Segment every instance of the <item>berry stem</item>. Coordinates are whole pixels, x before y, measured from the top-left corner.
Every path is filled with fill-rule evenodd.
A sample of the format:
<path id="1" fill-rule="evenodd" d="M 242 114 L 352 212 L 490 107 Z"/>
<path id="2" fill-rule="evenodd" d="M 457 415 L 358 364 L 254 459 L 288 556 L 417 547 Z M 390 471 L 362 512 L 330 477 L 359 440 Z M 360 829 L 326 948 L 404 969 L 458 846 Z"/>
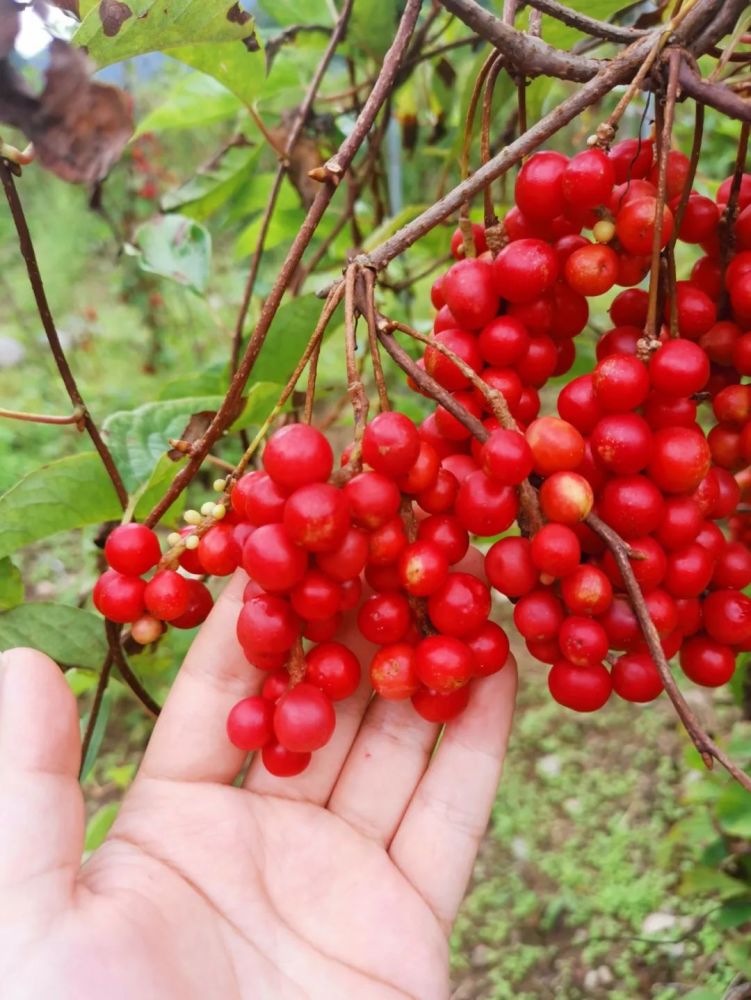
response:
<path id="1" fill-rule="evenodd" d="M 83 422 L 86 410 L 82 407 L 77 407 L 72 414 L 65 416 L 60 416 L 30 413 L 0 408 L 0 418 L 4 418 L 22 421 L 53 425 L 76 425 L 80 431 L 84 429 Z"/>
<path id="2" fill-rule="evenodd" d="M 719 231 L 720 245 L 720 266 L 723 290 L 718 310 L 720 315 L 724 315 L 727 311 L 728 297 L 724 279 L 727 266 L 734 247 L 734 225 L 738 209 L 738 201 L 748 152 L 749 134 L 751 127 L 748 123 L 743 123 L 740 132 L 732 182 L 727 204 L 720 221 Z"/>
<path id="3" fill-rule="evenodd" d="M 106 619 L 105 628 L 111 656 L 123 680 L 126 685 L 149 713 L 157 717 L 161 710 L 160 706 L 151 696 L 142 685 L 131 669 L 121 645 L 121 633 L 120 626 Z"/>
<path id="4" fill-rule="evenodd" d="M 357 265 L 352 264 L 346 269 L 344 294 L 345 338 L 345 352 L 347 385 L 354 418 L 354 441 L 356 445 L 360 442 L 367 422 L 369 402 L 360 373 L 358 369 L 356 332 L 357 314 L 355 303 L 355 290 L 359 274 Z"/>
<path id="5" fill-rule="evenodd" d="M 502 59 L 498 58 L 492 64 L 488 72 L 483 95 L 480 141 L 481 157 L 481 162 L 484 166 L 490 160 L 490 133 L 492 113 L 492 107 L 495 84 L 504 64 Z M 495 227 L 498 223 L 493 203 L 492 192 L 492 185 L 490 182 L 484 189 L 483 193 L 484 203 L 484 222 L 486 230 Z M 525 85 L 522 78 L 521 85 L 525 91 Z M 519 119 L 521 132 L 521 114 Z M 522 130 L 526 131 L 526 127 Z"/>
<path id="6" fill-rule="evenodd" d="M 380 411 L 384 412 L 391 409 L 385 377 L 383 369 L 377 332 L 377 315 L 375 301 L 375 291 L 376 277 L 374 272 L 368 268 L 364 268 L 361 275 L 364 286 L 364 301 L 362 309 L 367 324 L 372 368 L 378 394 Z"/>
<path id="7" fill-rule="evenodd" d="M 81 777 L 103 702 L 104 695 L 107 689 L 114 660 L 112 652 L 108 651 L 102 665 L 94 696 L 90 710 L 86 728 L 82 741 L 81 756 L 81 763 L 79 773 L 79 778 Z"/>
<path id="8" fill-rule="evenodd" d="M 674 678 L 662 648 L 657 630 L 647 608 L 644 598 L 630 563 L 627 545 L 615 531 L 595 514 L 590 514 L 585 520 L 589 527 L 603 539 L 611 551 L 619 569 L 643 635 L 668 695 L 685 729 L 708 768 L 712 768 L 715 759 L 747 790 L 751 792 L 751 777 L 739 768 L 714 742 L 702 727 L 681 692 Z"/>
<path id="9" fill-rule="evenodd" d="M 84 426 L 109 476 L 122 508 L 127 508 L 128 494 L 113 457 L 102 437 L 84 402 L 62 346 L 49 305 L 25 214 L 10 168 L 5 160 L 0 159 L 0 177 L 16 230 L 20 247 L 39 314 L 51 352 L 70 400 L 76 410 L 80 409 Z"/>

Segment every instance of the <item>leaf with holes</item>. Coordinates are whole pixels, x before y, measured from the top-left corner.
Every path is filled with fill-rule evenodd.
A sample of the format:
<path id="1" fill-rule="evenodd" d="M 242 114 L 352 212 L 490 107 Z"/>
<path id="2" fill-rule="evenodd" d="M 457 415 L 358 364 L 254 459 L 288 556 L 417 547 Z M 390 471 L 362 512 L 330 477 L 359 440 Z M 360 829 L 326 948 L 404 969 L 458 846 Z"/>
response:
<path id="1" fill-rule="evenodd" d="M 51 603 L 27 603 L 0 614 L 0 650 L 20 646 L 29 646 L 39 649 L 62 665 L 99 669 L 107 649 L 101 618 L 81 608 Z"/>
<path id="2" fill-rule="evenodd" d="M 108 520 L 119 519 L 121 511 L 116 494 L 98 455 L 94 452 L 86 452 L 49 463 L 31 472 L 0 497 L 0 558 L 10 554 L 25 545 L 61 532 Z"/>
<path id="3" fill-rule="evenodd" d="M 188 287 L 202 295 L 208 286 L 211 256 L 211 238 L 207 229 L 193 219 L 177 214 L 158 216 L 140 226 L 136 231 L 134 252 L 142 270 L 163 276 Z"/>

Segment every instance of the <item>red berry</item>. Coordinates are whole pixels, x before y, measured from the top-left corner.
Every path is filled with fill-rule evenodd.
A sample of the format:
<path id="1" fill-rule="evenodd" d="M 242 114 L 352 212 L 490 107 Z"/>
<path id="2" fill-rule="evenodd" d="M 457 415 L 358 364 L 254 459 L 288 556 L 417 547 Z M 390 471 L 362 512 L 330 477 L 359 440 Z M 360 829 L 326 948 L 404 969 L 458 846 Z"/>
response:
<path id="1" fill-rule="evenodd" d="M 599 506 L 599 515 L 625 539 L 635 538 L 652 533 L 660 525 L 664 511 L 664 503 L 662 495 L 655 484 L 644 476 L 636 475 L 615 478 L 607 482 L 600 497 Z"/>
<path id="2" fill-rule="evenodd" d="M 450 391 L 455 391 L 467 388 L 471 383 L 467 377 L 452 360 L 435 347 L 426 346 L 424 357 L 425 371 L 430 375 L 442 386 Z M 473 334 L 461 329 L 447 329 L 436 334 L 434 340 L 457 356 L 476 372 L 482 370 L 483 360 L 477 338 Z"/>
<path id="3" fill-rule="evenodd" d="M 492 586 L 501 593 L 511 597 L 518 597 L 530 592 L 537 585 L 539 574 L 532 560 L 530 543 L 528 539 L 516 536 L 498 540 L 489 550 L 485 559 L 485 571 Z"/>
<path id="4" fill-rule="evenodd" d="M 330 700 L 318 687 L 306 682 L 301 682 L 283 694 L 276 703 L 274 710 L 273 725 L 275 736 L 282 746 L 296 753 L 306 753 L 314 751 L 324 746 L 332 736 L 335 725 L 335 713 Z"/>
<path id="5" fill-rule="evenodd" d="M 407 545 L 408 541 L 402 520 L 398 515 L 371 533 L 369 537 L 369 544 L 368 565 L 383 566 L 395 563 Z"/>
<path id="6" fill-rule="evenodd" d="M 541 388 L 554 372 L 557 362 L 557 353 L 554 341 L 550 337 L 543 335 L 536 335 L 530 337 L 525 354 L 515 363 L 516 370 L 522 382 L 536 388 Z"/>
<path id="7" fill-rule="evenodd" d="M 524 436 L 517 431 L 500 429 L 493 431 L 481 449 L 480 456 L 482 469 L 486 476 L 497 483 L 508 486 L 517 485 L 525 480 L 532 473 L 533 459 L 531 450 Z"/>
<path id="8" fill-rule="evenodd" d="M 426 636 L 415 649 L 417 676 L 422 684 L 440 693 L 448 693 L 468 683 L 474 672 L 474 659 L 471 651 L 465 643 L 456 638 L 444 635 Z"/>
<path id="9" fill-rule="evenodd" d="M 163 622 L 151 615 L 146 614 L 135 620 L 131 625 L 130 634 L 131 638 L 140 645 L 146 645 L 154 642 L 164 633 L 164 626 Z"/>
<path id="10" fill-rule="evenodd" d="M 612 159 L 600 149 L 592 148 L 578 153 L 570 160 L 563 173 L 562 184 L 563 195 L 566 201 L 578 208 L 595 208 L 608 202 L 615 180 L 615 168 Z"/>
<path id="11" fill-rule="evenodd" d="M 419 452 L 414 464 L 407 475 L 398 480 L 398 487 L 402 492 L 415 495 L 429 489 L 435 484 L 440 468 L 440 459 L 437 451 L 427 442 L 421 439 Z"/>
<path id="12" fill-rule="evenodd" d="M 590 434 L 603 414 L 594 391 L 593 378 L 591 374 L 586 374 L 574 379 L 561 389 L 558 397 L 557 404 L 560 417 L 572 425 L 582 434 Z"/>
<path id="13" fill-rule="evenodd" d="M 709 446 L 701 431 L 682 427 L 672 427 L 659 430 L 653 436 L 653 452 L 648 468 L 649 476 L 657 486 L 665 492 L 677 494 L 689 493 L 697 487 L 709 470 L 711 459 Z"/>
<path id="14" fill-rule="evenodd" d="M 185 611 L 179 616 L 171 620 L 170 624 L 175 628 L 188 629 L 198 626 L 207 618 L 213 606 L 213 599 L 207 587 L 200 580 L 186 579 L 186 584 L 188 588 L 188 601 Z"/>
<path id="15" fill-rule="evenodd" d="M 459 488 L 459 483 L 455 476 L 445 468 L 440 468 L 435 482 L 433 486 L 416 494 L 415 499 L 419 506 L 426 512 L 432 514 L 443 513 L 452 510 Z"/>
<path id="16" fill-rule="evenodd" d="M 339 632 L 342 621 L 342 613 L 337 613 L 330 618 L 304 622 L 302 633 L 303 637 L 313 642 L 318 643 L 328 642 L 334 639 Z"/>
<path id="17" fill-rule="evenodd" d="M 316 561 L 320 569 L 330 577 L 340 582 L 351 580 L 359 576 L 364 568 L 368 557 L 369 545 L 367 533 L 356 527 L 350 527 L 337 547 L 327 552 L 317 553 Z"/>
<path id="18" fill-rule="evenodd" d="M 505 315 L 494 319 L 483 328 L 476 342 L 482 356 L 487 364 L 498 367 L 504 367 L 515 364 L 525 353 L 529 343 L 529 335 L 523 324 L 516 317 Z"/>
<path id="19" fill-rule="evenodd" d="M 550 590 L 534 590 L 520 598 L 514 608 L 513 620 L 520 634 L 529 640 L 548 642 L 557 638 L 559 632 L 565 616 L 562 604 Z"/>
<path id="20" fill-rule="evenodd" d="M 263 746 L 261 753 L 261 757 L 266 770 L 273 775 L 279 777 L 291 777 L 299 774 L 306 769 L 310 762 L 311 753 L 299 753 L 289 750 L 276 741 L 272 741 Z"/>
<path id="21" fill-rule="evenodd" d="M 690 169 L 689 158 L 679 150 L 670 150 L 667 155 L 667 169 L 666 173 L 667 191 L 667 197 L 671 200 L 681 195 L 685 187 Z M 649 176 L 651 181 L 657 185 L 659 165 L 655 163 L 652 168 Z"/>
<path id="22" fill-rule="evenodd" d="M 415 710 L 421 717 L 432 723 L 445 724 L 460 714 L 466 707 L 469 700 L 470 686 L 466 685 L 448 693 L 441 693 L 422 687 L 417 690 L 412 697 L 412 703 Z"/>
<path id="23" fill-rule="evenodd" d="M 333 454 L 330 444 L 321 432 L 307 424 L 289 424 L 276 431 L 269 440 L 263 454 L 264 469 L 278 485 L 290 491 L 313 482 L 325 482 L 330 476 L 333 466 Z"/>
<path id="24" fill-rule="evenodd" d="M 670 396 L 689 396 L 703 389 L 709 377 L 709 361 L 705 352 L 698 344 L 682 339 L 672 339 L 661 345 L 653 354 L 649 363 L 649 373 L 654 389 Z"/>
<path id="25" fill-rule="evenodd" d="M 353 521 L 362 527 L 372 529 L 379 527 L 395 516 L 399 508 L 401 499 L 399 489 L 391 478 L 376 472 L 366 471 L 355 476 L 346 484 L 344 491 Z"/>
<path id="26" fill-rule="evenodd" d="M 468 476 L 460 486 L 455 504 L 455 513 L 461 523 L 470 533 L 486 537 L 499 534 L 509 528 L 516 517 L 518 510 L 518 498 L 515 490 L 490 479 L 483 471 L 477 471 Z"/>
<path id="27" fill-rule="evenodd" d="M 701 243 L 709 238 L 715 233 L 719 220 L 719 210 L 716 204 L 709 198 L 695 193 L 691 193 L 686 203 L 684 215 L 678 233 L 678 238 L 685 242 L 695 244 Z M 679 198 L 671 203 L 671 209 L 675 212 Z"/>
<path id="28" fill-rule="evenodd" d="M 620 209 L 616 217 L 616 234 L 622 246 L 627 252 L 637 255 L 646 255 L 651 252 L 658 215 L 658 203 L 656 197 L 646 196 L 627 201 Z M 659 243 L 661 249 L 665 247 L 671 238 L 674 226 L 673 216 L 669 208 L 663 206 L 661 237 Z"/>
<path id="29" fill-rule="evenodd" d="M 260 696 L 252 696 L 244 699 L 233 706 L 227 719 L 227 733 L 230 740 L 236 747 L 247 752 L 259 750 L 273 738 L 273 724 L 274 705 L 272 701 Z"/>
<path id="30" fill-rule="evenodd" d="M 542 151 L 534 154 L 524 163 L 517 177 L 515 187 L 515 203 L 528 220 L 546 222 L 564 213 L 566 206 L 563 190 L 563 176 L 569 161 L 563 154 L 552 151 Z"/>
<path id="31" fill-rule="evenodd" d="M 593 452 L 600 464 L 611 473 L 618 475 L 629 475 L 639 472 L 648 464 L 652 449 L 652 436 L 648 423 L 636 413 L 606 414 L 594 428 L 590 439 Z"/>
<path id="32" fill-rule="evenodd" d="M 501 296 L 506 300 L 512 302 L 528 302 L 551 290 L 558 275 L 558 261 L 555 252 L 547 242 L 537 239 L 521 239 L 510 243 L 503 249 L 493 263 L 496 287 Z"/>
<path id="33" fill-rule="evenodd" d="M 472 653 L 474 664 L 474 676 L 488 676 L 501 670 L 507 662 L 510 647 L 508 637 L 501 627 L 492 621 L 486 621 L 478 630 L 464 637 L 464 641 Z"/>
<path id="34" fill-rule="evenodd" d="M 402 414 L 394 411 L 380 413 L 366 426 L 362 442 L 362 459 L 376 471 L 392 478 L 398 478 L 407 474 L 417 459 L 420 449 L 420 438 L 416 427 L 410 419 Z"/>
<path id="35" fill-rule="evenodd" d="M 217 576 L 225 576 L 233 573 L 240 563 L 242 551 L 235 537 L 233 524 L 219 523 L 210 528 L 200 539 L 198 549 L 198 557 L 205 573 Z"/>
<path id="36" fill-rule="evenodd" d="M 735 655 L 730 648 L 703 635 L 699 635 L 686 641 L 681 649 L 680 662 L 684 674 L 696 683 L 709 687 L 716 687 L 725 684 L 732 678 L 735 668 Z"/>
<path id="37" fill-rule="evenodd" d="M 341 544 L 350 526 L 350 517 L 347 499 L 342 491 L 332 485 L 324 483 L 311 483 L 295 491 L 289 498 L 285 506 L 283 520 L 284 528 L 292 542 L 311 552 L 330 552 Z"/>
<path id="38" fill-rule="evenodd" d="M 645 365 L 635 357 L 623 354 L 613 354 L 598 362 L 593 373 L 593 385 L 598 402 L 602 409 L 608 412 L 625 413 L 634 410 L 646 400 L 650 387 L 649 376 Z"/>
<path id="39" fill-rule="evenodd" d="M 633 326 L 641 329 L 646 322 L 648 310 L 648 293 L 642 289 L 630 288 L 619 293 L 614 299 L 609 310 L 610 317 L 615 327 L 626 326 Z"/>
<path id="40" fill-rule="evenodd" d="M 566 606 L 572 614 L 598 616 L 605 612 L 612 601 L 613 595 L 611 583 L 603 571 L 591 564 L 586 564 L 580 566 L 561 581 L 561 595 Z"/>
<path id="41" fill-rule="evenodd" d="M 751 552 L 746 545 L 740 542 L 729 542 L 724 548 L 716 562 L 712 577 L 712 585 L 717 588 L 742 590 L 751 584 Z"/>
<path id="42" fill-rule="evenodd" d="M 450 565 L 459 561 L 466 553 L 469 546 L 469 534 L 457 517 L 450 515 L 434 515 L 421 521 L 418 526 L 418 539 L 433 542 L 442 549 Z"/>
<path id="43" fill-rule="evenodd" d="M 623 699 L 631 702 L 644 703 L 654 700 L 663 690 L 664 686 L 656 666 L 651 656 L 645 653 L 633 652 L 624 655 L 618 658 L 612 668 L 611 675 L 613 690 Z"/>
<path id="44" fill-rule="evenodd" d="M 526 438 L 532 452 L 535 468 L 538 473 L 545 476 L 560 470 L 572 470 L 577 468 L 584 456 L 584 441 L 578 430 L 566 421 L 552 416 L 537 418 L 526 430 Z"/>
<path id="45" fill-rule="evenodd" d="M 308 554 L 293 542 L 282 524 L 268 524 L 260 527 L 248 538 L 244 546 L 242 556 L 243 566 L 248 575 L 267 591 L 278 592 L 285 592 L 301 581 L 308 567 Z"/>
<path id="46" fill-rule="evenodd" d="M 569 287 L 581 295 L 589 297 L 601 295 L 613 286 L 618 276 L 618 256 L 611 247 L 599 244 L 592 244 L 575 250 L 567 259 L 564 268 L 564 277 Z"/>
<path id="47" fill-rule="evenodd" d="M 331 701 L 338 701 L 350 697 L 357 689 L 360 679 L 360 664 L 356 656 L 346 646 L 336 642 L 324 642 L 311 649 L 306 656 L 306 681 L 322 690 Z"/>
<path id="48" fill-rule="evenodd" d="M 471 227 L 476 256 L 479 256 L 488 250 L 484 227 L 476 223 L 472 223 Z M 464 246 L 464 239 L 461 228 L 457 228 L 453 234 L 450 243 L 451 252 L 456 260 L 463 259 L 465 255 Z"/>
<path id="49" fill-rule="evenodd" d="M 578 666 L 565 660 L 559 660 L 552 667 L 548 675 L 548 687 L 553 699 L 563 706 L 579 712 L 591 712 L 600 709 L 608 701 L 612 688 L 610 675 L 602 663 L 584 667 Z"/>
<path id="50" fill-rule="evenodd" d="M 442 585 L 448 575 L 449 563 L 443 550 L 434 542 L 423 540 L 417 540 L 406 548 L 399 559 L 398 568 L 402 585 L 407 592 L 415 596 L 424 597 L 432 593 Z"/>
<path id="51" fill-rule="evenodd" d="M 479 329 L 489 323 L 498 312 L 499 296 L 496 290 L 492 265 L 487 261 L 479 259 L 465 259 L 454 264 L 445 275 L 442 290 L 448 307 L 460 328 L 471 330 Z"/>
<path id="52" fill-rule="evenodd" d="M 290 599 L 293 610 L 302 618 L 308 621 L 314 621 L 328 619 L 335 615 L 340 609 L 341 603 L 341 589 L 338 583 L 319 570 L 313 569 L 308 571 L 302 579 L 292 590 L 290 594 Z"/>
<path id="53" fill-rule="evenodd" d="M 699 596 L 707 587 L 712 577 L 714 560 L 708 551 L 702 546 L 694 542 L 669 553 L 663 585 L 673 597 L 688 598 Z"/>
<path id="54" fill-rule="evenodd" d="M 143 593 L 144 602 L 148 611 L 156 617 L 164 621 L 170 621 L 180 617 L 187 611 L 190 595 L 190 589 L 185 578 L 173 570 L 161 570 L 147 584 Z"/>
<path id="55" fill-rule="evenodd" d="M 376 652 L 371 662 L 369 671 L 371 684 L 376 693 L 387 700 L 402 700 L 410 697 L 418 690 L 419 682 L 416 672 L 416 659 L 414 647 L 410 643 L 402 642 L 385 646 Z"/>
<path id="56" fill-rule="evenodd" d="M 97 581 L 93 590 L 93 602 L 98 611 L 109 620 L 119 623 L 133 622 L 142 616 L 145 610 L 144 595 L 146 584 L 140 577 L 122 574 L 113 569 L 104 572 Z"/>
<path id="57" fill-rule="evenodd" d="M 145 525 L 131 522 L 116 527 L 107 538 L 104 551 L 108 565 L 114 570 L 125 575 L 139 576 L 145 573 L 158 563 L 161 556 L 159 541 L 155 533 Z"/>
<path id="58" fill-rule="evenodd" d="M 565 659 L 578 666 L 587 666 L 600 663 L 604 660 L 609 648 L 608 635 L 601 624 L 589 618 L 574 616 L 565 619 L 561 627 L 558 638 L 560 650 Z"/>
<path id="59" fill-rule="evenodd" d="M 449 574 L 444 584 L 428 598 L 428 612 L 432 623 L 442 634 L 460 638 L 477 630 L 488 616 L 491 602 L 488 587 L 475 577 L 467 573 L 454 572 Z"/>
<path id="60" fill-rule="evenodd" d="M 581 548 L 578 538 L 572 529 L 563 525 L 551 523 L 543 526 L 531 540 L 531 554 L 533 563 L 540 572 L 551 579 L 561 578 L 573 572 L 579 565 L 581 557 Z"/>
<path id="61" fill-rule="evenodd" d="M 712 592 L 706 598 L 703 604 L 704 626 L 710 637 L 720 643 L 730 645 L 738 645 L 746 643 L 751 637 L 751 598 L 739 592 L 725 589 Z"/>
<path id="62" fill-rule="evenodd" d="M 235 486 L 231 495 L 232 508 L 252 524 L 258 526 L 281 521 L 287 494 L 266 472 L 254 471 L 242 477 Z"/>
<path id="63" fill-rule="evenodd" d="M 406 634 L 412 622 L 412 616 L 408 600 L 405 595 L 397 591 L 387 591 L 372 595 L 362 605 L 358 613 L 357 621 L 359 630 L 368 641 L 380 645 L 389 645 L 400 642 Z"/>
<path id="64" fill-rule="evenodd" d="M 641 633 L 639 625 L 631 605 L 624 596 L 616 595 L 609 607 L 602 615 L 598 616 L 598 621 L 607 632 L 609 648 L 620 649 L 628 649 L 638 640 Z"/>
<path id="65" fill-rule="evenodd" d="M 543 482 L 539 494 L 541 508 L 547 520 L 567 525 L 574 525 L 585 519 L 592 509 L 594 501 L 593 488 L 585 477 L 575 472 L 562 471 L 554 473 Z"/>
<path id="66" fill-rule="evenodd" d="M 706 294 L 690 282 L 680 281 L 676 283 L 676 308 L 679 333 L 681 337 L 695 341 L 705 334 L 715 325 L 717 318 L 717 310 L 716 303 Z M 670 318 L 670 303 L 666 301 L 665 312 L 666 323 Z"/>
<path id="67" fill-rule="evenodd" d="M 651 169 L 653 157 L 653 140 L 637 138 L 628 138 L 614 144 L 609 151 L 608 156 L 613 166 L 616 183 L 620 184 L 630 180 L 646 177 Z"/>
<path id="68" fill-rule="evenodd" d="M 239 614 L 236 627 L 238 640 L 244 649 L 251 652 L 256 651 L 266 653 L 283 653 L 291 648 L 300 631 L 299 623 L 287 601 L 274 595 L 263 594 L 245 602 Z"/>

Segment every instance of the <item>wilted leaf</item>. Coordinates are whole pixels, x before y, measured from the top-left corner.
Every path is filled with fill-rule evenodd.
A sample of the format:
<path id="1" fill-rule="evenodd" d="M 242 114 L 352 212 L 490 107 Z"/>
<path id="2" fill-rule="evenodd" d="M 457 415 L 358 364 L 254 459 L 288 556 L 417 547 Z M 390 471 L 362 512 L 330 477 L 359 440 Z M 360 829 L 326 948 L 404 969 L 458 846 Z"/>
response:
<path id="1" fill-rule="evenodd" d="M 18 605 L 23 601 L 24 589 L 22 578 L 19 570 L 7 556 L 0 560 L 0 611 L 5 611 Z"/>
<path id="2" fill-rule="evenodd" d="M 71 182 L 94 182 L 105 177 L 119 157 L 133 130 L 132 103 L 129 95 L 115 87 L 90 80 L 91 65 L 85 54 L 59 39 L 54 39 L 50 47 L 50 57 L 44 90 L 36 97 L 23 79 L 7 64 L 3 64 L 0 79 L 0 118 L 22 130 L 34 144 L 39 162 L 64 180 Z"/>
<path id="3" fill-rule="evenodd" d="M 121 517 L 121 509 L 115 491 L 98 455 L 92 451 L 50 462 L 31 472 L 0 497 L 0 557 L 8 555 L 25 545 L 60 532 Z"/>
<path id="4" fill-rule="evenodd" d="M 207 289 L 209 279 L 211 255 L 211 236 L 206 228 L 194 220 L 178 214 L 159 215 L 140 226 L 135 235 L 140 267 L 145 271 L 163 276 L 187 286 L 201 294 Z"/>
<path id="5" fill-rule="evenodd" d="M 101 618 L 83 609 L 52 603 L 27 603 L 0 614 L 0 650 L 20 646 L 30 646 L 41 650 L 62 665 L 99 669 L 107 650 Z"/>

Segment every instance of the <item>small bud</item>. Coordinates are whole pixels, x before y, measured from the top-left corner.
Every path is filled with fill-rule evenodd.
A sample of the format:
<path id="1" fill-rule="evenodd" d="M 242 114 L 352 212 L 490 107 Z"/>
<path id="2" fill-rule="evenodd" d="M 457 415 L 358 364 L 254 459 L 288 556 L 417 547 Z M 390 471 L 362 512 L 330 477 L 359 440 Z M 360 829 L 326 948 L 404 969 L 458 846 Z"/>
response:
<path id="1" fill-rule="evenodd" d="M 221 493 L 225 489 L 226 485 L 226 479 L 218 478 L 213 483 L 213 487 L 214 491 Z"/>
<path id="2" fill-rule="evenodd" d="M 227 510 L 224 504 L 214 504 L 213 515 L 216 520 L 220 520 L 227 514 Z"/>
<path id="3" fill-rule="evenodd" d="M 605 244 L 609 243 L 615 237 L 616 229 L 614 224 L 611 220 L 601 219 L 593 227 L 593 236 L 598 243 Z"/>
<path id="4" fill-rule="evenodd" d="M 177 532 L 171 532 L 167 537 L 167 542 L 170 547 L 174 547 L 180 543 L 183 537 Z"/>
<path id="5" fill-rule="evenodd" d="M 201 505 L 200 511 L 201 515 L 205 517 L 213 515 L 215 505 L 213 501 L 208 501 Z"/>
<path id="6" fill-rule="evenodd" d="M 194 550 L 198 548 L 200 540 L 197 534 L 192 534 L 187 536 L 184 540 L 185 548 L 189 550 Z"/>
<path id="7" fill-rule="evenodd" d="M 187 524 L 196 525 L 200 523 L 202 519 L 201 514 L 197 510 L 189 509 L 183 513 L 183 519 Z"/>

